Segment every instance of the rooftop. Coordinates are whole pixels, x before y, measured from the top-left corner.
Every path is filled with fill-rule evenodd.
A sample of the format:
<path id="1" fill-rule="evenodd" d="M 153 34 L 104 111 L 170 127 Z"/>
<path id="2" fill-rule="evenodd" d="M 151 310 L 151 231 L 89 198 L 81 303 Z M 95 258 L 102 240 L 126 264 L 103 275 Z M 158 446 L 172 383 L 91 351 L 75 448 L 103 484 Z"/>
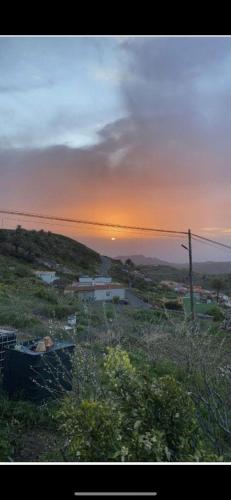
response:
<path id="1" fill-rule="evenodd" d="M 66 287 L 66 291 L 77 291 L 75 292 L 88 291 L 100 290 L 111 289 L 120 289 L 125 287 L 122 284 L 118 283 L 109 283 L 108 284 L 104 284 L 84 285 L 79 284 L 71 285 L 70 285 Z"/>

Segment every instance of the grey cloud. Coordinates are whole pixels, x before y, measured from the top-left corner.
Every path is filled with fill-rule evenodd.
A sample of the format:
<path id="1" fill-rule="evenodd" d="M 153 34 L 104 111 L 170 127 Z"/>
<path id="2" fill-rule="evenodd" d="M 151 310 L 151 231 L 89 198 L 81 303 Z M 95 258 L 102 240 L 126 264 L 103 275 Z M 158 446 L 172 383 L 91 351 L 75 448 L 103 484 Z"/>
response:
<path id="1" fill-rule="evenodd" d="M 104 179 L 118 177 L 122 183 L 133 182 L 131 178 L 138 179 L 140 186 L 149 190 L 151 185 L 156 189 L 165 189 L 176 184 L 183 188 L 189 184 L 199 187 L 201 182 L 214 184 L 230 180 L 231 174 L 229 166 L 231 119 L 226 111 L 231 98 L 229 89 L 225 93 L 217 88 L 211 93 L 207 102 L 203 102 L 203 95 L 200 91 L 200 78 L 216 74 L 231 57 L 231 39 L 184 39 L 180 38 L 144 39 L 127 39 L 118 46 L 125 55 L 121 63 L 138 78 L 122 82 L 120 86 L 126 113 L 124 118 L 108 124 L 99 131 L 100 143 L 87 148 L 52 147 L 41 150 L 32 150 L 29 154 L 24 153 L 24 161 L 29 169 L 41 168 L 48 164 L 50 169 L 59 172 L 63 169 L 67 174 L 87 183 L 100 176 Z M 49 124 L 50 129 L 57 127 L 61 131 L 71 127 L 88 125 L 90 118 L 61 110 Z"/>

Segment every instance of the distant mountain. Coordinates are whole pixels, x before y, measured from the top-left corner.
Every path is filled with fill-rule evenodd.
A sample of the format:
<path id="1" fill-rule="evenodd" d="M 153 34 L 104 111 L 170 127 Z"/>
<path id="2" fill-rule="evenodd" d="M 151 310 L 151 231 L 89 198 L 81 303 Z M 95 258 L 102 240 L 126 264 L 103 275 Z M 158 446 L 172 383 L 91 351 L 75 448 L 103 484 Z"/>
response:
<path id="1" fill-rule="evenodd" d="M 129 258 L 133 261 L 135 265 L 150 266 L 170 266 L 171 268 L 182 269 L 188 269 L 188 263 L 172 263 L 153 257 L 147 257 L 143 255 L 128 255 L 126 256 L 120 256 L 116 258 L 120 259 L 123 263 Z M 220 262 L 207 261 L 203 262 L 193 262 L 193 270 L 198 273 L 207 274 L 231 274 L 231 262 Z"/>
<path id="2" fill-rule="evenodd" d="M 122 261 L 124 263 L 127 259 L 131 259 L 135 265 L 147 265 L 152 266 L 150 265 L 157 266 L 164 265 L 171 266 L 173 265 L 168 262 L 154 257 L 147 257 L 143 255 L 131 255 L 127 256 L 119 256 L 115 258 L 118 259 Z"/>
<path id="3" fill-rule="evenodd" d="M 204 262 L 197 262 L 193 263 L 193 270 L 198 273 L 207 274 L 231 274 L 231 262 L 226 262 L 206 261 Z M 171 266 L 180 269 L 186 268 L 188 264 L 171 264 Z"/>

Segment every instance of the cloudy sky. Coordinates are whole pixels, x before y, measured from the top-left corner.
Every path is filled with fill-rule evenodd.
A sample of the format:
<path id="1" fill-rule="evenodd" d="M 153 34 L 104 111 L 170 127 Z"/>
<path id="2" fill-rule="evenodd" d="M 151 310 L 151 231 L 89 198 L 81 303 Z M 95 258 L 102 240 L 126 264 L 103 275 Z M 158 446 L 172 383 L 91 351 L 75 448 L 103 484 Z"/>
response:
<path id="1" fill-rule="evenodd" d="M 31 211 L 47 214 L 106 222 L 181 230 L 192 228 L 193 232 L 231 244 L 231 38 L 198 38 L 90 37 L 1 37 L 0 45 L 0 208 Z M 176 261 L 187 260 L 180 245 L 183 239 L 158 237 L 137 231 L 122 231 L 64 224 L 52 225 L 10 216 L 0 216 L 1 227 L 13 227 L 20 222 L 25 227 L 44 228 L 69 235 L 108 255 L 138 253 Z M 231 260 L 231 252 L 196 243 L 193 250 L 195 260 Z"/>

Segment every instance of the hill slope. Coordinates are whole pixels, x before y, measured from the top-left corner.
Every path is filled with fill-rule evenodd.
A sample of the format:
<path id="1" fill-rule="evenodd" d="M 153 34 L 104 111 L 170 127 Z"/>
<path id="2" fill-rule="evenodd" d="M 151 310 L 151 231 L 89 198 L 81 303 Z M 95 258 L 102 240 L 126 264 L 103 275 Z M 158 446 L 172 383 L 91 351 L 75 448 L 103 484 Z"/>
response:
<path id="1" fill-rule="evenodd" d="M 0 229 L 0 255 L 15 258 L 18 260 L 26 262 L 30 264 L 34 267 L 47 267 L 65 272 L 66 270 L 85 272 L 94 272 L 98 270 L 101 263 L 100 255 L 96 252 L 82 244 L 65 236 L 43 231 L 28 230 L 24 229 L 19 226 L 16 230 Z"/>

